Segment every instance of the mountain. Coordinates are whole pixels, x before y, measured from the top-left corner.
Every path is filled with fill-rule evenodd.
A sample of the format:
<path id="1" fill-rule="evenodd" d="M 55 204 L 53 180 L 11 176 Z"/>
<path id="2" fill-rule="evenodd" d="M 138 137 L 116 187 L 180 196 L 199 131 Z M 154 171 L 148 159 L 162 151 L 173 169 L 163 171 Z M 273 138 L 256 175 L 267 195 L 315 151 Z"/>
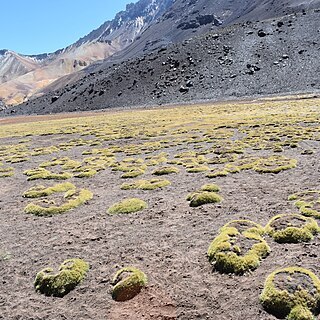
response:
<path id="1" fill-rule="evenodd" d="M 320 62 L 318 58 L 320 47 L 320 35 L 319 31 L 320 9 L 292 14 L 257 22 L 243 22 L 225 27 L 165 48 L 161 48 L 154 52 L 113 65 L 95 70 L 83 78 L 56 91 L 35 99 L 15 108 L 17 114 L 36 113 L 40 114 L 70 111 L 100 109 L 112 107 L 127 107 L 183 103 L 211 100 L 238 99 L 257 96 L 305 93 L 320 94 Z"/>
<path id="2" fill-rule="evenodd" d="M 36 56 L 28 56 L 20 55 L 12 51 L 6 50 L 0 50 L 0 84 L 7 82 L 17 77 L 25 74 L 37 68 L 41 65 L 41 61 L 42 61 L 41 57 L 37 58 Z"/>
<path id="3" fill-rule="evenodd" d="M 23 95 L 32 99 L 14 110 L 18 111 L 27 106 L 28 112 L 53 112 L 83 109 L 95 109 L 113 106 L 178 102 L 187 100 L 221 98 L 236 95 L 244 95 L 272 93 L 272 88 L 277 92 L 305 90 L 303 76 L 311 77 L 314 73 L 314 69 L 307 75 L 307 70 L 311 69 L 311 63 L 307 64 L 307 55 L 292 55 L 292 60 L 285 62 L 285 69 L 274 69 L 277 62 L 281 65 L 282 61 L 272 50 L 272 46 L 286 55 L 302 45 L 311 48 L 312 53 L 319 48 L 311 43 L 317 42 L 319 22 L 317 11 L 320 6 L 320 0 L 177 0 L 141 0 L 134 4 L 128 5 L 125 11 L 119 13 L 112 22 L 107 22 L 99 28 L 69 47 L 53 55 L 48 55 L 49 64 L 45 61 L 44 66 L 12 80 L 0 86 L 0 97 L 11 97 L 27 88 Z M 297 79 L 291 87 L 283 76 L 278 77 L 284 80 L 275 89 L 270 81 L 259 89 L 252 85 L 252 79 L 264 81 L 263 77 L 274 78 L 269 73 L 273 69 L 276 74 L 285 70 Z M 209 90 L 195 90 L 198 86 L 207 81 Z M 292 22 L 282 27 L 281 18 L 288 18 Z M 249 81 L 250 85 L 238 83 L 239 79 Z M 274 28 L 269 25 L 279 20 L 279 25 Z M 212 40 L 211 36 L 218 34 L 218 40 Z M 293 70 L 286 69 L 296 64 L 297 68 Z M 257 28 L 273 30 L 258 32 Z M 254 53 L 252 45 L 260 46 Z M 252 68 L 254 77 L 248 77 Z M 310 82 L 309 86 L 314 85 L 315 79 Z M 297 35 L 294 28 L 300 29 Z M 199 74 L 203 77 L 196 81 Z M 232 62 L 226 62 L 229 56 Z M 52 78 L 47 75 L 53 73 Z M 185 88 L 186 82 L 190 86 Z"/>
<path id="4" fill-rule="evenodd" d="M 0 51 L 0 97 L 8 104 L 19 104 L 34 95 L 41 95 L 42 90 L 49 85 L 59 79 L 65 76 L 81 70 L 88 66 L 94 62 L 105 59 L 130 45 L 136 38 L 141 33 L 154 21 L 172 4 L 172 0 L 141 0 L 137 3 L 127 5 L 126 10 L 118 13 L 112 21 L 108 21 L 98 28 L 68 47 L 57 51 L 53 53 L 36 56 L 28 56 L 5 50 Z"/>
<path id="5" fill-rule="evenodd" d="M 135 40 L 133 44 L 122 50 L 106 61 L 106 65 L 110 62 L 120 62 L 157 49 L 157 48 L 180 42 L 189 38 L 222 28 L 230 25 L 246 21 L 259 21 L 282 16 L 305 10 L 309 10 L 320 7 L 320 0 L 214 0 L 175 0 L 158 20 L 148 28 Z"/>

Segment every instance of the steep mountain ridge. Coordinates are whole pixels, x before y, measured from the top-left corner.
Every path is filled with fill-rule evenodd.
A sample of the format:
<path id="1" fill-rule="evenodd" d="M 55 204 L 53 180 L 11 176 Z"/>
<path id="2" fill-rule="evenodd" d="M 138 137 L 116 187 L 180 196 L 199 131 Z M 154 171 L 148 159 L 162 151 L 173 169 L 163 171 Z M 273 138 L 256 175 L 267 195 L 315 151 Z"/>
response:
<path id="1" fill-rule="evenodd" d="M 35 58 L 27 56 L 20 55 L 12 51 L 6 50 L 0 50 L 0 84 L 4 83 L 18 76 L 22 75 L 31 71 L 35 69 L 40 66 L 41 62 Z"/>

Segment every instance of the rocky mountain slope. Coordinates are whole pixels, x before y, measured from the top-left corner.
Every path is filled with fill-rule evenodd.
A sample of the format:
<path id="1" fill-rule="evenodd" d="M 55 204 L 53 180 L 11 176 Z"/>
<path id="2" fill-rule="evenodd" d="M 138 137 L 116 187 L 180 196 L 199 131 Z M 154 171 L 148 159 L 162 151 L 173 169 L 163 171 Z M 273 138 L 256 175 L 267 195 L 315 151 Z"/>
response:
<path id="1" fill-rule="evenodd" d="M 175 0 L 172 6 L 152 25 L 141 34 L 132 45 L 114 55 L 110 60 L 117 62 L 134 57 L 142 53 L 146 53 L 168 44 L 177 43 L 189 38 L 230 25 L 246 21 L 259 21 L 267 19 L 286 15 L 304 10 L 309 10 L 320 7 L 320 0 L 227 0 Z"/>
<path id="2" fill-rule="evenodd" d="M 0 51 L 0 97 L 8 104 L 17 104 L 22 102 L 33 95 L 41 95 L 43 89 L 57 80 L 65 76 L 81 70 L 94 62 L 108 58 L 116 52 L 123 49 L 132 43 L 141 32 L 142 32 L 155 20 L 172 4 L 172 0 L 141 0 L 135 4 L 128 5 L 125 11 L 119 12 L 112 21 L 107 21 L 100 27 L 67 48 L 59 50 L 54 53 L 36 56 L 24 56 L 14 52 L 5 50 Z"/>
<path id="3" fill-rule="evenodd" d="M 42 113 L 136 106 L 178 103 L 209 99 L 215 100 L 260 95 L 320 91 L 320 63 L 318 57 L 320 49 L 320 10 L 317 9 L 258 22 L 246 22 L 233 25 L 184 41 L 183 43 L 160 49 L 153 53 L 94 71 L 80 80 L 61 89 L 29 102 L 15 108 L 15 113 Z"/>
<path id="4" fill-rule="evenodd" d="M 239 96 L 257 94 L 273 93 L 273 83 L 269 81 L 279 72 L 286 73 L 298 74 L 296 82 L 302 81 L 300 85 L 289 85 L 284 78 L 274 92 L 304 91 L 308 89 L 304 84 L 303 76 L 311 77 L 306 73 L 312 63 L 304 66 L 308 58 L 304 55 L 291 55 L 285 52 L 290 58 L 280 58 L 275 54 L 277 50 L 288 52 L 302 46 L 307 47 L 313 52 L 317 49 L 317 42 L 319 22 L 316 10 L 320 7 L 320 0 L 228 0 L 165 0 L 140 0 L 136 4 L 128 5 L 127 10 L 118 14 L 112 22 L 108 22 L 73 45 L 59 52 L 59 59 L 51 59 L 50 64 L 22 76 L 0 86 L 0 98 L 6 93 L 10 93 L 9 97 L 14 97 L 19 91 L 25 97 L 46 95 L 38 99 L 32 99 L 15 110 L 19 110 L 27 105 L 26 112 L 37 112 L 45 106 L 44 112 L 50 112 L 118 106 L 189 101 L 193 99 L 218 99 L 235 95 Z M 243 77 L 245 81 L 257 80 L 262 75 L 262 81 L 267 78 L 270 83 L 254 90 L 241 82 Z M 36 77 L 38 85 L 32 92 L 27 92 Z M 46 83 L 43 77 L 51 72 L 55 74 Z M 287 16 L 290 22 L 282 25 L 281 19 Z M 280 20 L 274 28 L 269 19 Z M 215 90 L 197 90 L 202 85 Z M 20 81 L 28 84 L 26 92 Z M 266 28 L 272 30 L 259 32 L 259 28 Z M 309 84 L 313 89 L 316 80 Z M 296 64 L 295 70 L 289 69 Z M 283 64 L 283 68 L 275 67 Z M 199 73 L 202 77 L 197 81 Z M 272 53 L 272 47 L 277 48 Z M 224 80 L 230 76 L 230 80 Z"/>

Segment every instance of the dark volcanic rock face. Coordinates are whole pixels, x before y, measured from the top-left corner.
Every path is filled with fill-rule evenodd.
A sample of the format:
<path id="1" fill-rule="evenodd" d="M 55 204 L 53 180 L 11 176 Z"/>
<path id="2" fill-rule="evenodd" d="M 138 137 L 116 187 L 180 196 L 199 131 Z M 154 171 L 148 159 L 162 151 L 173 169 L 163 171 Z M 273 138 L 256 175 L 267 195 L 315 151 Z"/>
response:
<path id="1" fill-rule="evenodd" d="M 42 113 L 136 106 L 141 105 L 156 105 L 189 102 L 198 100 L 234 98 L 246 96 L 300 92 L 314 92 L 320 89 L 320 63 L 318 58 L 320 47 L 320 11 L 316 10 L 306 13 L 299 13 L 276 19 L 255 23 L 248 22 L 227 27 L 215 33 L 211 33 L 185 41 L 182 44 L 160 49 L 157 52 L 94 72 L 77 82 L 51 94 L 34 100 L 15 108 L 17 113 Z"/>

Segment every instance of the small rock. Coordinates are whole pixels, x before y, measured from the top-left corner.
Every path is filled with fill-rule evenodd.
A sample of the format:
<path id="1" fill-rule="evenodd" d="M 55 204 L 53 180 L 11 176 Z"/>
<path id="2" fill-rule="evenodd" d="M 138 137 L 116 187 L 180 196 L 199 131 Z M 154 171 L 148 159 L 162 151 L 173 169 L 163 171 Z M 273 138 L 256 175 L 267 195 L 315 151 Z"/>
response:
<path id="1" fill-rule="evenodd" d="M 182 86 L 181 86 L 179 90 L 179 92 L 183 93 L 187 93 L 189 90 L 189 88 Z"/>
<path id="2" fill-rule="evenodd" d="M 190 80 L 189 79 L 186 83 L 186 87 L 189 88 L 194 86 L 193 82 Z"/>
<path id="3" fill-rule="evenodd" d="M 262 31 L 264 30 L 259 30 L 258 32 L 258 36 L 261 37 L 265 37 L 267 35 L 266 32 Z"/>
<path id="4" fill-rule="evenodd" d="M 52 96 L 51 99 L 51 103 L 52 103 L 56 102 L 59 98 L 59 96 Z"/>

